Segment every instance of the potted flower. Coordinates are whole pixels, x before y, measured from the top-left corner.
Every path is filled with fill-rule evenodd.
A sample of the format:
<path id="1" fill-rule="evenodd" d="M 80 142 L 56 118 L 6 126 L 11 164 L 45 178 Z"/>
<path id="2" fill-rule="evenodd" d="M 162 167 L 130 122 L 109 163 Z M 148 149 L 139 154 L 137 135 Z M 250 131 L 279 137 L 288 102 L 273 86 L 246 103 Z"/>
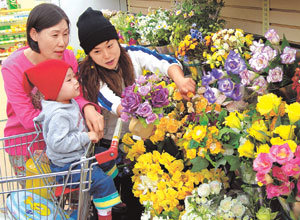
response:
<path id="1" fill-rule="evenodd" d="M 162 77 L 155 74 L 147 75 L 146 76 L 142 75 L 138 77 L 133 85 L 126 87 L 122 94 L 121 104 L 123 108 L 122 112 L 121 117 L 124 121 L 128 121 L 131 117 L 129 128 L 131 132 L 143 138 L 149 137 L 154 127 L 154 125 L 158 124 L 159 120 L 163 116 L 164 110 L 169 104 L 169 91 L 165 82 Z M 167 77 L 165 80 L 168 81 Z"/>
<path id="2" fill-rule="evenodd" d="M 129 45 L 133 45 L 137 44 L 137 42 L 140 36 L 136 30 L 136 17 L 132 14 L 130 14 L 126 12 L 118 11 L 115 15 L 110 18 L 111 23 L 115 26 L 119 36 L 119 39 L 120 43 L 125 43 Z"/>

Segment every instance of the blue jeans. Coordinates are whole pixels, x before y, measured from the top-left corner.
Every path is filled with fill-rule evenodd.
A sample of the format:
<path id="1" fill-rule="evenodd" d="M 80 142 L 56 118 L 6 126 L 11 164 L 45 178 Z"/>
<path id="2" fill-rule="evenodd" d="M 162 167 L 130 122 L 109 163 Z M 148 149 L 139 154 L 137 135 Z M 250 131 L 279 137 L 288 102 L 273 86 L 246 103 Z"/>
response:
<path id="1" fill-rule="evenodd" d="M 111 195 L 117 193 L 117 191 L 115 187 L 113 179 L 110 176 L 106 175 L 99 165 L 94 165 L 91 174 L 91 185 L 90 194 L 92 195 L 94 199 L 97 198 L 103 198 Z M 50 163 L 50 168 L 52 172 L 55 172 L 68 171 L 72 163 L 69 163 L 62 167 L 57 166 L 51 162 Z M 80 182 L 80 173 L 76 173 L 78 174 L 72 174 L 69 176 L 68 183 L 74 182 Z M 64 176 L 58 175 L 60 176 L 56 176 L 56 182 L 65 184 L 64 180 L 65 182 L 66 175 Z M 74 166 L 72 170 L 82 169 L 81 168 L 81 164 L 77 164 L 79 165 Z M 73 185 L 69 187 L 72 188 L 77 188 L 80 186 L 78 185 Z M 88 171 L 87 180 L 89 177 L 89 173 Z"/>

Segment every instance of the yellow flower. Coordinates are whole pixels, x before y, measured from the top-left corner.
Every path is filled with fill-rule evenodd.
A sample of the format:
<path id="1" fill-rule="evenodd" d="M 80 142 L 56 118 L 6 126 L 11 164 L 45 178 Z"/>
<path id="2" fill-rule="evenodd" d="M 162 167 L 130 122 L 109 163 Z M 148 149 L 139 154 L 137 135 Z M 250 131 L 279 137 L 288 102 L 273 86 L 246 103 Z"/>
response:
<path id="1" fill-rule="evenodd" d="M 278 108 L 281 103 L 281 97 L 277 97 L 275 94 L 271 93 L 261 96 L 258 97 L 257 110 L 261 115 L 266 115 L 270 114 L 273 109 L 275 113 L 278 113 Z"/>
<path id="2" fill-rule="evenodd" d="M 145 146 L 144 145 L 144 141 L 142 140 L 138 140 L 132 147 L 132 149 L 130 149 L 126 157 L 132 161 L 133 161 L 138 158 L 138 157 L 146 152 Z"/>
<path id="3" fill-rule="evenodd" d="M 196 149 L 187 149 L 187 153 L 186 151 L 187 157 L 189 159 L 194 159 L 196 156 Z"/>
<path id="4" fill-rule="evenodd" d="M 198 156 L 204 158 L 205 156 L 206 151 L 207 153 L 207 148 L 204 148 L 200 147 L 198 152 L 197 155 Z"/>
<path id="5" fill-rule="evenodd" d="M 153 143 L 157 143 L 159 141 L 163 141 L 165 137 L 165 133 L 164 131 L 160 129 L 156 129 L 154 135 L 151 136 L 150 139 Z"/>
<path id="6" fill-rule="evenodd" d="M 225 117 L 225 121 L 223 123 L 231 128 L 236 128 L 240 130 L 242 129 L 241 126 L 241 122 L 239 118 L 238 116 L 237 118 L 237 112 L 235 111 L 236 112 L 231 112 L 230 111 L 229 116 Z"/>
<path id="7" fill-rule="evenodd" d="M 239 146 L 238 150 L 239 154 L 239 158 L 240 157 L 244 156 L 250 158 L 254 158 L 254 144 L 249 140 L 247 140 L 243 145 Z"/>
<path id="8" fill-rule="evenodd" d="M 133 136 L 131 135 L 133 134 L 127 133 L 123 136 L 122 141 L 125 145 L 126 145 L 130 146 L 134 144 L 136 143 L 133 141 L 131 137 Z"/>
<path id="9" fill-rule="evenodd" d="M 158 86 L 161 85 L 164 89 L 166 86 L 166 82 L 165 81 L 162 81 L 156 85 Z"/>
<path id="10" fill-rule="evenodd" d="M 175 91 L 173 94 L 173 98 L 175 101 L 179 101 L 183 99 L 179 91 Z"/>
<path id="11" fill-rule="evenodd" d="M 194 127 L 192 133 L 192 138 L 196 141 L 200 143 L 202 140 L 206 135 L 206 131 L 207 127 L 206 126 L 202 126 L 198 125 Z"/>
<path id="12" fill-rule="evenodd" d="M 287 140 L 285 141 L 280 138 L 281 137 L 275 137 L 277 138 L 272 138 L 270 141 L 271 144 L 274 145 L 282 145 L 286 143 L 288 143 L 289 146 L 293 153 L 294 151 L 295 153 L 297 146 L 297 144 L 292 140 Z"/>
<path id="13" fill-rule="evenodd" d="M 257 149 L 257 153 L 256 151 L 255 156 L 256 157 L 261 153 L 269 153 L 270 147 L 268 144 L 261 144 L 263 145 L 259 145 Z"/>
<path id="14" fill-rule="evenodd" d="M 296 102 L 289 105 L 286 105 L 286 111 L 288 114 L 289 119 L 292 124 L 293 124 L 299 120 L 300 120 L 300 103 L 298 102 Z"/>
<path id="15" fill-rule="evenodd" d="M 260 121 L 255 121 L 249 129 L 247 129 L 247 130 L 249 134 L 250 135 L 257 140 L 261 142 L 265 142 L 265 141 L 269 140 L 269 136 L 268 138 L 270 132 L 268 132 L 268 130 L 263 120 L 258 120 Z"/>
<path id="16" fill-rule="evenodd" d="M 210 143 L 208 147 L 209 147 L 211 153 L 213 154 L 217 154 L 224 151 L 222 148 L 222 144 L 218 141 L 214 141 Z"/>
<path id="17" fill-rule="evenodd" d="M 281 125 L 277 127 L 276 127 L 274 131 L 273 132 L 277 134 L 282 138 L 286 140 L 289 139 L 293 139 L 294 135 L 294 129 L 297 127 L 294 125 Z"/>

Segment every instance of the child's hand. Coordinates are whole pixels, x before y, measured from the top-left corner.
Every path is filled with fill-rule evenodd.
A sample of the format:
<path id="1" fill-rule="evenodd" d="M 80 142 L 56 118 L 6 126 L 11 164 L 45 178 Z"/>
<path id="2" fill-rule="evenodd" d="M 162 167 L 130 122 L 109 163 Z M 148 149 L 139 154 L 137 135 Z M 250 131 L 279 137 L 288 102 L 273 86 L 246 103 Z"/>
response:
<path id="1" fill-rule="evenodd" d="M 88 132 L 89 139 L 94 143 L 97 143 L 100 139 L 97 133 L 92 131 Z"/>

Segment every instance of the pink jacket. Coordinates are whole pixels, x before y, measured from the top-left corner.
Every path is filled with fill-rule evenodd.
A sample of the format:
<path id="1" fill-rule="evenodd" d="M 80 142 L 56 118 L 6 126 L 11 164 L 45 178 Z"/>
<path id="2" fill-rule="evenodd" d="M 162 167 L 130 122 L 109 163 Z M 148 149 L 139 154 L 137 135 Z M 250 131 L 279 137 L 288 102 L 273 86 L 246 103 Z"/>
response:
<path id="1" fill-rule="evenodd" d="M 1 72 L 3 77 L 4 83 L 4 87 L 6 92 L 7 98 L 7 115 L 8 119 L 4 131 L 4 136 L 7 137 L 14 135 L 17 135 L 35 131 L 33 120 L 33 118 L 39 115 L 40 111 L 39 109 L 35 109 L 32 103 L 31 97 L 27 94 L 25 92 L 23 88 L 23 74 L 25 70 L 34 66 L 26 57 L 24 54 L 24 50 L 29 47 L 24 47 L 19 49 L 10 55 L 3 63 Z M 11 155 L 28 155 L 27 149 L 28 145 L 32 140 L 33 136 L 26 135 L 25 137 L 19 138 L 12 138 L 6 141 L 6 146 L 17 146 L 7 149 L 7 152 Z M 75 72 L 76 74 L 78 66 L 77 61 L 72 51 L 66 49 L 63 56 L 63 60 L 70 64 Z M 89 102 L 80 97 L 77 101 L 81 108 Z M 42 141 L 42 144 L 36 145 L 34 149 L 40 148 L 38 149 L 44 148 L 44 144 Z"/>

